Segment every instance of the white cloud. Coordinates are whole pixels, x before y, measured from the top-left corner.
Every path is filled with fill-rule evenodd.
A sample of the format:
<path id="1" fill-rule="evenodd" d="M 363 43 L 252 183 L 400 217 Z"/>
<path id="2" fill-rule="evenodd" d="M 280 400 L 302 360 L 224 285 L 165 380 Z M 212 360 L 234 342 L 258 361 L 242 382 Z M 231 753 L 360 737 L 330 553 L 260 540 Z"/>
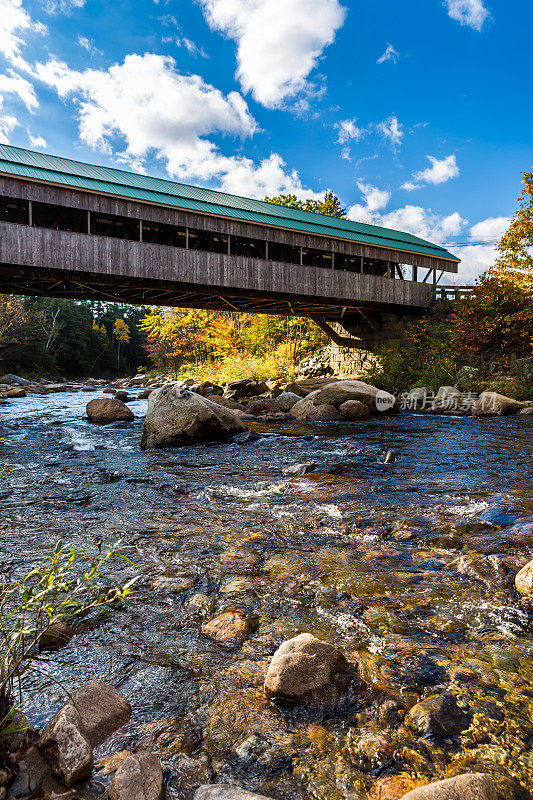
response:
<path id="1" fill-rule="evenodd" d="M 402 188 L 410 191 L 416 189 L 420 188 L 425 184 L 437 185 L 447 181 L 459 175 L 459 168 L 457 164 L 455 155 L 453 154 L 440 160 L 432 156 L 426 156 L 432 166 L 413 174 L 413 181 L 409 181 L 403 184 Z"/>
<path id="2" fill-rule="evenodd" d="M 470 237 L 471 241 L 490 242 L 498 242 L 509 227 L 510 221 L 510 217 L 491 217 L 481 221 L 472 226 L 470 230 Z"/>
<path id="3" fill-rule="evenodd" d="M 78 44 L 83 48 L 89 53 L 92 54 L 103 55 L 103 52 L 97 48 L 95 46 L 91 40 L 79 34 L 78 39 Z"/>
<path id="4" fill-rule="evenodd" d="M 376 221 L 383 226 L 411 233 L 419 237 L 439 244 L 443 244 L 452 237 L 456 237 L 462 230 L 467 221 L 456 212 L 446 216 L 442 216 L 420 206 L 408 205 L 380 216 Z"/>
<path id="5" fill-rule="evenodd" d="M 403 127 L 395 115 L 392 115 L 388 118 L 375 126 L 378 131 L 384 138 L 389 140 L 394 147 L 401 145 L 404 134 Z"/>
<path id="6" fill-rule="evenodd" d="M 384 52 L 377 60 L 377 64 L 382 64 L 388 61 L 392 61 L 395 65 L 399 57 L 399 52 L 394 48 L 392 44 L 388 43 L 386 48 Z"/>
<path id="7" fill-rule="evenodd" d="M 47 142 L 42 136 L 38 135 L 33 135 L 29 129 L 27 129 L 28 136 L 31 148 L 44 149 L 47 147 Z"/>
<path id="8" fill-rule="evenodd" d="M 46 9 L 48 13 L 52 15 L 57 13 L 66 14 L 71 13 L 74 9 L 81 8 L 85 5 L 85 0 L 47 0 Z"/>
<path id="9" fill-rule="evenodd" d="M 356 204 L 350 207 L 347 214 L 347 218 L 354 221 L 369 223 L 373 223 L 375 219 L 376 213 L 380 211 L 386 207 L 390 201 L 391 193 L 388 191 L 380 189 L 371 185 L 359 181 L 358 187 L 363 196 L 364 204 Z"/>
<path id="10" fill-rule="evenodd" d="M 41 24 L 33 20 L 22 5 L 22 0 L 0 0 L 0 53 L 9 61 L 16 63 L 21 61 L 20 57 L 21 49 L 26 44 L 25 35 L 33 32 L 42 33 L 47 29 Z"/>
<path id="11" fill-rule="evenodd" d="M 12 70 L 8 70 L 7 74 L 0 74 L 0 108 L 4 103 L 5 95 L 13 95 L 19 98 L 26 106 L 30 110 L 35 109 L 38 105 L 38 100 L 33 85 L 27 80 Z"/>
<path id="12" fill-rule="evenodd" d="M 364 130 L 358 127 L 355 119 L 346 119 L 336 124 L 335 126 L 339 131 L 337 142 L 344 145 L 353 140 L 357 141 L 364 135 Z"/>
<path id="13" fill-rule="evenodd" d="M 270 108 L 282 105 L 284 101 L 294 97 L 306 89 L 308 76 L 315 67 L 324 49 L 334 41 L 336 32 L 344 24 L 346 9 L 336 0 L 200 0 L 208 23 L 211 28 L 222 32 L 237 43 L 237 76 L 245 92 L 251 92 L 257 101 Z"/>
<path id="14" fill-rule="evenodd" d="M 193 41 L 186 37 L 181 37 L 176 40 L 177 45 L 185 48 L 189 54 L 196 58 L 199 57 L 208 58 L 207 53 Z"/>
<path id="15" fill-rule="evenodd" d="M 182 180 L 213 182 L 223 190 L 256 197 L 290 191 L 300 196 L 318 196 L 304 188 L 296 172 L 287 171 L 281 156 L 274 154 L 258 163 L 239 155 L 224 156 L 212 139 L 220 134 L 241 139 L 253 136 L 257 126 L 242 96 L 236 92 L 225 95 L 198 76 L 178 73 L 173 58 L 151 54 L 126 56 L 123 63 L 114 65 L 105 70 L 89 69 L 82 72 L 72 70 L 63 62 L 55 60 L 36 66 L 39 79 L 54 87 L 62 99 L 71 99 L 78 108 L 80 138 L 92 147 L 113 155 L 136 171 L 145 171 L 145 159 L 152 154 L 165 161 L 168 173 Z"/>
<path id="16" fill-rule="evenodd" d="M 9 144 L 10 142 L 9 137 L 11 133 L 19 124 L 17 120 L 14 116 L 7 115 L 3 116 L 0 116 L 0 144 Z"/>
<path id="17" fill-rule="evenodd" d="M 489 13 L 481 0 L 445 0 L 445 4 L 447 8 L 449 16 L 463 25 L 467 25 L 475 30 L 480 31 Z"/>

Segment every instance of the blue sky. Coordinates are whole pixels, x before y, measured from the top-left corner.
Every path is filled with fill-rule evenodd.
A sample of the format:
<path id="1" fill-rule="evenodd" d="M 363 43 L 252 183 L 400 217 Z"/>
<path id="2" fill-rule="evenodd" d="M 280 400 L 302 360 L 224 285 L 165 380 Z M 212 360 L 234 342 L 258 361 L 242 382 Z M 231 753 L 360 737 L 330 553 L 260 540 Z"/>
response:
<path id="1" fill-rule="evenodd" d="M 531 48 L 532 0 L 328 0 L 156 0 L 103 2 L 99 0 L 0 0 L 0 140 L 81 160 L 137 170 L 259 198 L 281 192 L 294 192 L 300 197 L 317 196 L 329 188 L 339 194 L 353 219 L 399 228 L 446 245 L 464 259 L 458 282 L 469 282 L 494 259 L 494 246 L 515 210 L 522 172 L 533 163 L 533 122 Z"/>

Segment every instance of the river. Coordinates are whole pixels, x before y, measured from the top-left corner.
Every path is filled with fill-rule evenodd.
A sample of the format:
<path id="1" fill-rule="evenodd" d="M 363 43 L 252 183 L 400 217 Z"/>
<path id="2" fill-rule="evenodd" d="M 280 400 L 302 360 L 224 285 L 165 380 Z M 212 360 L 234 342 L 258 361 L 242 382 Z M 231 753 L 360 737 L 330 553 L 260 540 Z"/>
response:
<path id="1" fill-rule="evenodd" d="M 214 780 L 232 782 L 280 800 L 359 800 L 400 797 L 399 788 L 462 772 L 490 770 L 513 776 L 524 786 L 533 786 L 532 619 L 503 573 L 525 565 L 533 551 L 532 436 L 531 417 L 475 419 L 408 414 L 356 423 L 252 425 L 262 436 L 257 442 L 141 452 L 139 446 L 146 401 L 132 403 L 136 422 L 98 427 L 84 419 L 84 404 L 97 394 L 67 393 L 17 399 L 1 409 L 3 452 L 12 470 L 1 483 L 0 571 L 20 571 L 60 539 L 86 549 L 119 536 L 129 547 L 140 581 L 125 606 L 87 618 L 68 647 L 46 658 L 41 669 L 70 688 L 92 677 L 108 680 L 120 689 L 133 705 L 133 721 L 102 748 L 100 755 L 143 744 L 160 750 L 170 800 L 191 800 L 194 786 Z M 261 686 L 271 655 L 283 640 L 305 631 L 338 645 L 359 673 L 352 701 L 336 713 L 276 708 L 266 702 Z M 471 727 L 451 742 L 419 737 L 400 721 L 416 701 L 447 690 L 470 715 Z M 221 647 L 202 633 L 201 624 L 223 610 L 241 610 L 256 623 L 254 634 L 237 649 Z M 47 722 L 64 698 L 60 687 L 40 676 L 25 697 L 25 711 L 37 726 Z M 318 472 L 297 479 L 282 474 L 284 465 L 315 460 Z M 395 464 L 382 464 L 387 449 L 396 452 Z"/>

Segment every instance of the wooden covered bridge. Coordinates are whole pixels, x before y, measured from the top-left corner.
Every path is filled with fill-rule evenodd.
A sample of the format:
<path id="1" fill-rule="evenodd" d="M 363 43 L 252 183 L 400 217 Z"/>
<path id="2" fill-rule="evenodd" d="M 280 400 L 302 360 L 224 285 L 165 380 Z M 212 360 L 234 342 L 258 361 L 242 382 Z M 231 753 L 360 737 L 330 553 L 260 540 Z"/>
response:
<path id="1" fill-rule="evenodd" d="M 293 209 L 106 167 L 100 167 L 0 144 L 0 292 L 7 293 L 184 307 L 309 316 L 321 325 L 339 345 L 347 342 L 341 327 L 359 337 L 362 330 L 377 337 L 390 320 L 402 320 L 422 313 L 433 300 L 442 273 L 457 273 L 459 260 L 445 249 L 407 233 Z"/>

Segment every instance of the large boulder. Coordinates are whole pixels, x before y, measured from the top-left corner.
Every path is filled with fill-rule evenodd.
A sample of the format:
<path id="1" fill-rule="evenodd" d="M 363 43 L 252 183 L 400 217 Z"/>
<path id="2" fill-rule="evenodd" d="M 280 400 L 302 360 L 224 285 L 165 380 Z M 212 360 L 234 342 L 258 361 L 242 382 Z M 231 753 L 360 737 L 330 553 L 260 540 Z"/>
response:
<path id="1" fill-rule="evenodd" d="M 12 374 L 4 374 L 0 379 L 0 384 L 13 385 L 26 386 L 30 385 L 30 381 L 19 376 Z"/>
<path id="2" fill-rule="evenodd" d="M 234 411 L 244 411 L 245 407 L 244 405 L 230 398 L 225 397 L 218 395 L 210 395 L 206 398 L 216 404 Z"/>
<path id="3" fill-rule="evenodd" d="M 349 665 L 342 652 L 331 644 L 322 641 L 310 634 L 301 634 L 282 643 L 272 658 L 266 675 L 264 687 L 267 697 L 282 703 L 308 703 L 325 707 L 337 705 L 347 691 L 346 673 Z"/>
<path id="4" fill-rule="evenodd" d="M 279 411 L 278 407 L 273 399 L 261 398 L 259 399 L 250 401 L 245 408 L 246 413 L 254 416 L 258 416 L 275 413 Z"/>
<path id="5" fill-rule="evenodd" d="M 250 792 L 237 786 L 231 785 L 224 785 L 209 785 L 201 786 L 196 792 L 194 796 L 194 800 L 270 800 L 270 798 Z"/>
<path id="6" fill-rule="evenodd" d="M 111 782 L 109 789 L 109 800 L 164 800 L 165 793 L 162 770 L 159 757 L 153 753 L 146 751 L 141 751 L 127 757 L 121 764 Z"/>
<path id="7" fill-rule="evenodd" d="M 495 392 L 486 391 L 481 394 L 472 407 L 472 415 L 476 417 L 516 414 L 528 406 L 526 403 L 518 401 Z"/>
<path id="8" fill-rule="evenodd" d="M 533 595 L 533 559 L 521 569 L 517 574 L 515 578 L 515 585 L 518 592 L 523 596 L 529 597 Z"/>
<path id="9" fill-rule="evenodd" d="M 402 800 L 498 800 L 495 784 L 489 775 L 482 773 L 471 773 L 461 775 L 414 789 L 403 796 Z"/>
<path id="10" fill-rule="evenodd" d="M 153 392 L 148 399 L 148 408 L 143 430 L 141 449 L 181 446 L 210 441 L 224 441 L 241 432 L 248 430 L 247 426 L 230 410 L 186 389 L 171 385 Z"/>
<path id="11" fill-rule="evenodd" d="M 327 404 L 332 405 L 338 408 L 347 401 L 352 400 L 357 400 L 367 405 L 371 413 L 375 413 L 394 410 L 396 407 L 396 398 L 391 394 L 378 389 L 371 385 L 359 380 L 344 380 L 331 384 L 320 390 L 314 399 L 315 405 Z"/>
<path id="12" fill-rule="evenodd" d="M 120 400 L 113 398 L 95 398 L 88 403 L 86 407 L 86 412 L 90 421 L 102 424 L 110 423 L 118 421 L 131 421 L 135 418 L 133 412 Z"/>
<path id="13" fill-rule="evenodd" d="M 305 420 L 308 414 L 314 410 L 315 406 L 314 398 L 320 393 L 316 390 L 294 404 L 290 410 L 291 416 L 299 420 Z"/>
<path id="14" fill-rule="evenodd" d="M 92 747 L 102 744 L 111 734 L 130 721 L 132 712 L 129 704 L 117 690 L 111 685 L 101 681 L 91 681 L 83 684 L 74 691 L 66 705 L 73 708 L 77 715 L 82 729 L 85 733 Z"/>
<path id="15" fill-rule="evenodd" d="M 289 412 L 293 407 L 297 403 L 302 399 L 299 395 L 293 392 L 283 391 L 276 397 L 275 402 L 279 409 L 284 412 Z"/>
<path id="16" fill-rule="evenodd" d="M 81 725 L 79 716 L 73 706 L 65 705 L 56 715 L 44 731 L 38 743 L 38 747 L 44 759 L 48 763 L 53 774 L 69 787 L 90 776 L 93 768 L 93 749 L 86 732 Z"/>

